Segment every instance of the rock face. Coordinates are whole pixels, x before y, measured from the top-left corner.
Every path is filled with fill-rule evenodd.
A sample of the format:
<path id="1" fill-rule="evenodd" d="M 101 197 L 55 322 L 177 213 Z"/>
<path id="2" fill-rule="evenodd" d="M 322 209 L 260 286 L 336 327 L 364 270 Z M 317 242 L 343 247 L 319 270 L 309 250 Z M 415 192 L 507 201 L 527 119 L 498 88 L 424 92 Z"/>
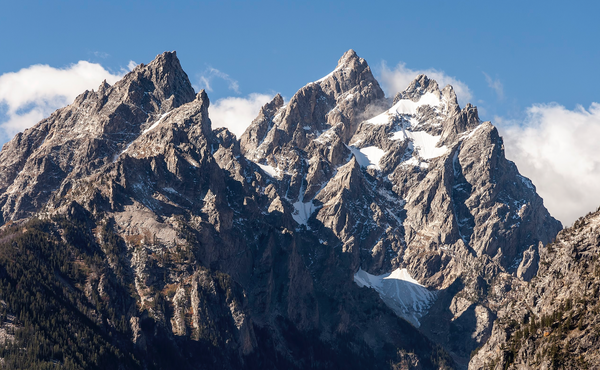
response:
<path id="1" fill-rule="evenodd" d="M 58 110 L 49 117 L 23 133 L 17 134 L 14 139 L 5 145 L 0 153 L 0 203 L 4 222 L 27 217 L 41 210 L 54 193 L 61 194 L 71 186 L 71 182 L 93 173 L 114 160 L 125 147 L 163 114 L 193 100 L 195 94 L 185 73 L 182 69 L 175 53 L 163 53 L 147 66 L 140 65 L 112 87 L 103 81 L 97 92 L 87 91 L 77 97 L 72 105 Z"/>
<path id="2" fill-rule="evenodd" d="M 466 368 L 470 353 L 487 341 L 504 298 L 495 292 L 524 284 L 535 275 L 543 244 L 550 242 L 562 226 L 549 215 L 531 182 L 519 174 L 515 164 L 505 159 L 502 140 L 491 122 L 481 122 L 475 107 L 468 104 L 461 110 L 451 85 L 443 88 L 422 74 L 392 100 L 387 100 L 365 61 L 352 50 L 345 53 L 332 73 L 300 89 L 286 104 L 280 94 L 264 107 L 239 140 L 226 129 L 212 130 L 208 113 L 209 99 L 204 91 L 195 94 L 174 53 L 164 53 L 146 66 L 140 65 L 113 86 L 103 83 L 97 92 L 84 92 L 74 103 L 17 136 L 0 151 L 0 204 L 5 232 L 35 216 L 46 220 L 45 232 L 63 235 L 76 227 L 64 225 L 64 218 L 83 231 L 78 242 L 62 239 L 76 251 L 83 244 L 105 258 L 88 264 L 82 290 L 91 303 L 96 296 L 116 308 L 128 326 L 125 331 L 109 320 L 93 328 L 120 337 L 118 347 L 145 368 L 175 360 L 183 368 L 330 368 L 335 367 Z M 100 306 L 84 314 L 90 317 L 112 316 Z M 166 342 L 175 349 L 167 354 L 156 350 Z"/>
<path id="3" fill-rule="evenodd" d="M 368 72 L 344 75 L 350 60 L 359 67 L 364 64 L 351 50 L 341 58 L 334 72 L 302 89 L 284 106 L 277 98 L 267 106 L 242 137 L 242 151 L 247 158 L 270 170 L 278 193 L 292 203 L 292 215 L 302 231 L 311 232 L 345 253 L 349 269 L 381 275 L 404 266 L 418 282 L 438 291 L 439 298 L 422 320 L 422 331 L 449 349 L 461 366 L 466 366 L 470 352 L 485 342 L 490 332 L 495 313 L 494 302 L 490 302 L 485 292 L 493 287 L 497 275 L 518 273 L 522 279 L 530 279 L 538 265 L 530 246 L 550 242 L 562 226 L 547 213 L 532 183 L 518 173 L 516 166 L 505 158 L 502 140 L 493 124 L 479 120 L 476 107 L 469 104 L 461 110 L 451 85 L 441 90 L 436 82 L 421 74 L 390 103 L 382 99 L 379 88 Z M 298 105 L 312 107 L 303 111 L 312 119 L 304 123 L 298 114 L 291 114 Z M 367 111 L 353 122 L 349 109 Z M 410 321 L 416 313 L 423 315 L 422 308 L 402 315 Z M 353 87 L 347 90 L 330 91 L 329 86 Z M 359 97 L 366 103 L 347 105 Z M 389 303 L 391 307 L 404 306 L 406 302 Z M 364 81 L 353 80 L 356 75 L 363 76 Z"/>
<path id="4" fill-rule="evenodd" d="M 502 308 L 498 312 L 498 319 L 494 324 L 492 334 L 488 342 L 476 353 L 471 361 L 470 368 L 517 369 L 551 369 L 564 368 L 575 369 L 596 368 L 600 360 L 600 343 L 597 338 L 600 331 L 600 305 L 597 298 L 600 290 L 600 265 L 598 258 L 600 251 L 600 210 L 579 219 L 573 226 L 560 232 L 555 241 L 539 248 L 539 269 L 529 282 L 517 280 L 511 291 L 501 297 Z"/>

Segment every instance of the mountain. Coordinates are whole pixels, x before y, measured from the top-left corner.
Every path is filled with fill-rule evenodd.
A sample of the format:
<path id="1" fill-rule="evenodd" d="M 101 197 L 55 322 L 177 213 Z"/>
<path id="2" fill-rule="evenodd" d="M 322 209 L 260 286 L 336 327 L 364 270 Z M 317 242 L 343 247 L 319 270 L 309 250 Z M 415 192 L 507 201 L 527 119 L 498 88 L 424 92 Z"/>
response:
<path id="1" fill-rule="evenodd" d="M 497 329 L 493 324 L 506 298 L 494 292 L 527 283 L 536 273 L 543 246 L 553 240 L 562 226 L 547 212 L 533 185 L 505 158 L 502 140 L 492 123 L 479 120 L 477 108 L 469 104 L 461 109 L 451 86 L 441 87 L 422 74 L 392 100 L 386 98 L 365 60 L 349 49 L 330 74 L 301 88 L 287 103 L 278 94 L 262 110 L 239 139 L 224 128 L 213 130 L 208 113 L 209 99 L 203 90 L 196 95 L 174 52 L 163 53 L 148 65 L 140 65 L 112 86 L 105 82 L 7 143 L 0 153 L 0 297 L 2 305 L 1 356 L 6 368 L 62 366 L 66 368 L 288 368 L 467 368 L 472 351 L 484 345 Z"/>

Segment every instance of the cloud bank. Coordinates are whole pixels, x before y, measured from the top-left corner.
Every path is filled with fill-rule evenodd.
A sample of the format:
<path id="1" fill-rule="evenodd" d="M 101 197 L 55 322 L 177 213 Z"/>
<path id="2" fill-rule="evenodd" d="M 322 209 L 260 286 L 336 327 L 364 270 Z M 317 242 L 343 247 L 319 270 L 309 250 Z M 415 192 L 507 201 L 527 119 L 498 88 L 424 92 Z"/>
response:
<path id="1" fill-rule="evenodd" d="M 405 63 L 401 62 L 393 69 L 389 68 L 384 60 L 379 67 L 379 75 L 378 79 L 387 96 L 393 98 L 399 92 L 404 91 L 413 80 L 420 74 L 424 74 L 437 81 L 441 88 L 448 84 L 452 85 L 457 96 L 460 105 L 464 106 L 466 103 L 470 102 L 473 96 L 468 86 L 463 82 L 453 77 L 447 75 L 443 72 L 435 69 L 415 70 L 406 67 Z"/>
<path id="2" fill-rule="evenodd" d="M 558 104 L 535 105 L 527 109 L 527 119 L 520 125 L 499 120 L 499 127 L 504 139 L 507 157 L 516 162 L 520 172 L 532 180 L 551 214 L 563 222 L 564 226 L 570 226 L 577 218 L 597 209 L 600 204 L 600 146 L 598 139 L 600 135 L 600 104 L 594 102 L 587 110 L 580 106 L 572 111 Z"/>
<path id="3" fill-rule="evenodd" d="M 80 61 L 63 69 L 51 67 L 47 65 L 34 65 L 15 72 L 5 73 L 0 76 L 0 106 L 4 111 L 4 118 L 0 123 L 0 143 L 9 140 L 17 133 L 33 125 L 57 109 L 71 103 L 76 96 L 87 90 L 97 88 L 102 81 L 106 79 L 108 83 L 112 84 L 120 79 L 126 71 L 122 69 L 121 73 L 113 74 L 99 64 L 84 61 Z M 135 62 L 130 62 L 128 68 L 135 66 Z"/>
<path id="4" fill-rule="evenodd" d="M 256 93 L 252 93 L 247 98 L 235 97 L 229 97 L 217 100 L 209 106 L 209 115 L 213 128 L 226 127 L 239 138 L 245 130 L 257 116 L 262 106 L 272 100 L 274 96 Z"/>

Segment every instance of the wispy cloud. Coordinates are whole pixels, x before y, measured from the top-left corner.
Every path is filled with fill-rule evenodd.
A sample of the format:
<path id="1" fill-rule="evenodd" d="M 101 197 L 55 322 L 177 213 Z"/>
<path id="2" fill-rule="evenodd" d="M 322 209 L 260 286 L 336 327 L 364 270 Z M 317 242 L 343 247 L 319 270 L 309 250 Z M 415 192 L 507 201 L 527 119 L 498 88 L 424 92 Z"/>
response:
<path id="1" fill-rule="evenodd" d="M 105 52 L 97 51 L 95 51 L 91 53 L 93 54 L 93 55 L 99 58 L 105 59 L 109 57 L 111 55 Z"/>
<path id="2" fill-rule="evenodd" d="M 227 74 L 215 68 L 209 67 L 200 75 L 199 79 L 199 83 L 198 90 L 205 89 L 210 92 L 214 91 L 213 90 L 211 85 L 213 78 L 218 78 L 224 80 L 227 84 L 229 89 L 233 91 L 238 94 L 240 94 L 240 90 L 238 81 L 232 78 Z"/>
<path id="3" fill-rule="evenodd" d="M 127 67 L 127 71 L 126 72 L 132 71 L 138 64 L 138 63 L 134 62 L 136 61 L 130 60 L 128 63 Z"/>
<path id="4" fill-rule="evenodd" d="M 441 88 L 448 84 L 452 85 L 459 101 L 463 105 L 471 101 L 473 96 L 468 86 L 463 82 L 451 76 L 449 76 L 442 71 L 435 69 L 428 69 L 414 70 L 407 67 L 405 63 L 401 62 L 393 69 L 390 69 L 384 60 L 379 67 L 379 76 L 378 80 L 381 84 L 385 92 L 388 97 L 393 97 L 399 92 L 403 92 L 413 80 L 420 74 L 424 74 L 437 81 Z"/>
<path id="5" fill-rule="evenodd" d="M 502 82 L 497 78 L 496 79 L 492 79 L 486 72 L 482 72 L 484 75 L 487 83 L 490 88 L 494 90 L 497 96 L 500 100 L 504 99 L 504 95 L 503 86 Z"/>
<path id="6" fill-rule="evenodd" d="M 272 100 L 273 96 L 264 94 L 252 93 L 245 98 L 237 97 L 229 97 L 218 100 L 210 105 L 209 110 L 209 114 L 213 128 L 226 127 L 239 138 L 250 124 L 257 116 L 262 106 Z"/>
<path id="7" fill-rule="evenodd" d="M 30 127 L 57 109 L 71 103 L 75 97 L 86 90 L 96 89 L 105 78 L 111 84 L 120 79 L 128 70 L 122 69 L 120 73 L 111 73 L 99 64 L 85 61 L 80 61 L 65 68 L 56 68 L 45 65 L 35 65 L 22 69 L 17 72 L 11 72 L 0 75 L 0 104 L 5 110 L 4 119 L 0 121 L 0 142 L 7 141 L 18 132 Z"/>
<path id="8" fill-rule="evenodd" d="M 506 122 L 499 118 L 495 119 L 503 136 L 508 158 L 515 161 L 521 173 L 533 181 L 551 214 L 559 219 L 567 226 L 579 217 L 598 208 L 600 204 L 600 147 L 597 142 L 600 135 L 600 104 L 592 103 L 589 109 L 578 106 L 574 111 L 557 104 L 549 104 L 535 105 L 527 109 L 527 117 L 520 125 L 513 121 Z"/>

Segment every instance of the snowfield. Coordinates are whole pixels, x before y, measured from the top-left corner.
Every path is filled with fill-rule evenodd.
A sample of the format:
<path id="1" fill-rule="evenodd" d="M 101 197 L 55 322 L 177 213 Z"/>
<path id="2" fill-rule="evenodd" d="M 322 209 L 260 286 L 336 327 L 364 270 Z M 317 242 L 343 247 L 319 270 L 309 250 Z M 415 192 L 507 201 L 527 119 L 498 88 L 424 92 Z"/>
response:
<path id="1" fill-rule="evenodd" d="M 392 272 L 378 276 L 372 275 L 361 269 L 354 274 L 354 280 L 357 285 L 374 289 L 378 292 L 382 300 L 398 315 L 402 317 L 418 328 L 420 325 L 419 319 L 426 314 L 429 308 L 436 298 L 436 292 L 427 289 L 412 278 L 407 270 L 398 268 Z"/>
<path id="2" fill-rule="evenodd" d="M 441 137 L 442 136 L 433 136 L 424 131 L 412 131 L 402 130 L 394 133 L 391 139 L 394 140 L 404 140 L 409 139 L 414 143 L 414 148 L 417 149 L 419 156 L 424 159 L 432 159 L 444 155 L 448 150 L 447 146 L 436 147 Z"/>
<path id="3" fill-rule="evenodd" d="M 369 123 L 377 125 L 388 124 L 391 116 L 402 115 L 415 115 L 419 106 L 428 105 L 435 107 L 439 107 L 442 103 L 438 97 L 432 93 L 428 92 L 421 97 L 418 102 L 413 102 L 412 100 L 404 99 L 400 100 L 387 111 L 380 114 L 366 121 Z"/>
<path id="4" fill-rule="evenodd" d="M 381 169 L 379 165 L 380 160 L 386 153 L 378 147 L 374 146 L 367 147 L 359 149 L 353 146 L 348 146 L 354 156 L 355 156 L 358 163 L 361 167 L 373 167 L 378 170 Z"/>

